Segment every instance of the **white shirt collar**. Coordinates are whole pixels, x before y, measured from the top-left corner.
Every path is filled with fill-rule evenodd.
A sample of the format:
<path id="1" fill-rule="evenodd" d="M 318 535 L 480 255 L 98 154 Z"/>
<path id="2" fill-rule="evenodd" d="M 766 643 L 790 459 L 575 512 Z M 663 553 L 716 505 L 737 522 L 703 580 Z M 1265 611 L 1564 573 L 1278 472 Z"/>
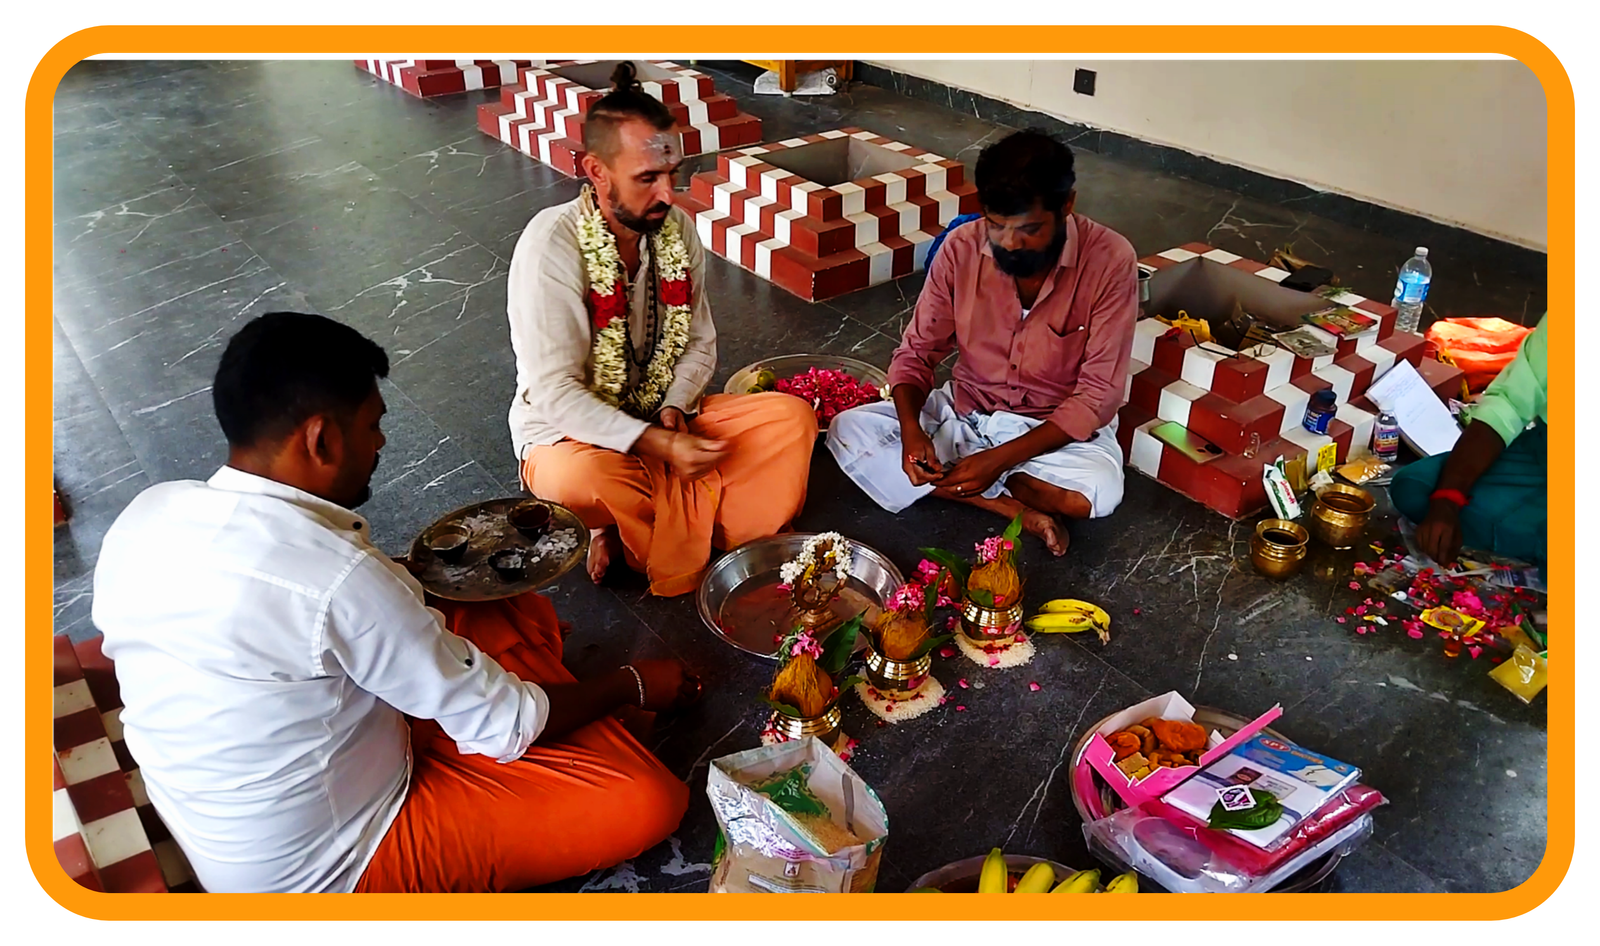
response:
<path id="1" fill-rule="evenodd" d="M 224 464 L 207 482 L 210 487 L 224 491 L 262 495 L 283 500 L 316 513 L 336 529 L 355 531 L 367 536 L 367 523 L 363 518 L 344 507 L 285 483 L 246 472 Z"/>

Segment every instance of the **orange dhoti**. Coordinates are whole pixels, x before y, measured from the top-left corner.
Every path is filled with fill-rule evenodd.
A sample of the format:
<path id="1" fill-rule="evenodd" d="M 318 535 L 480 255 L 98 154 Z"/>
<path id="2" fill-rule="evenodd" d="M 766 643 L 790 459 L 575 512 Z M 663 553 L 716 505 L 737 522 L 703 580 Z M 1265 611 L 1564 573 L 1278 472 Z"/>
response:
<path id="1" fill-rule="evenodd" d="M 549 742 L 537 741 L 518 761 L 502 764 L 484 755 L 466 754 L 431 720 L 412 721 L 413 771 L 407 797 L 358 884 L 357 892 L 501 892 L 522 890 L 619 864 L 668 839 L 687 809 L 689 787 L 673 775 L 615 719 L 608 716 Z M 519 678 L 546 685 L 576 682 L 560 661 L 562 647 L 556 614 L 550 600 L 532 593 L 504 601 L 467 604 L 429 601 L 445 613 L 450 631 L 469 640 Z"/>
<path id="2" fill-rule="evenodd" d="M 676 476 L 661 462 L 569 440 L 528 450 L 522 467 L 523 484 L 535 495 L 570 508 L 592 529 L 617 526 L 629 566 L 647 575 L 654 595 L 676 596 L 696 589 L 714 546 L 723 550 L 785 530 L 803 506 L 817 427 L 812 405 L 790 395 L 771 392 L 752 395 L 712 395 L 704 398 L 700 414 L 688 425 L 693 434 L 728 442 L 731 451 L 712 473 L 694 482 Z"/>

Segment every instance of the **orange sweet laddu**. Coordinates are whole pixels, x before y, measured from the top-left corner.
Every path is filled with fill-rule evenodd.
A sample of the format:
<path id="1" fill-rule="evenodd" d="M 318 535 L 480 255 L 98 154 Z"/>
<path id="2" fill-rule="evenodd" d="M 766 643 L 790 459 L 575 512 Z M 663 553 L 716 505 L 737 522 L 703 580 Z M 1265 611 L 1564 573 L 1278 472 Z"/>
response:
<path id="1" fill-rule="evenodd" d="M 1206 748 L 1207 734 L 1205 728 L 1192 722 L 1176 720 L 1157 719 L 1150 721 L 1150 727 L 1162 747 L 1176 753 L 1187 753 Z"/>

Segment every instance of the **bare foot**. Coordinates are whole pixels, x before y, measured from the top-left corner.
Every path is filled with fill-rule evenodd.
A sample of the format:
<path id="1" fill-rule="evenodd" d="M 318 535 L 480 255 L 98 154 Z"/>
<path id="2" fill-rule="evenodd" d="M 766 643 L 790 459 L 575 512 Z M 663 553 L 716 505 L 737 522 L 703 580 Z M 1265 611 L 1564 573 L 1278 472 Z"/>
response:
<path id="1" fill-rule="evenodd" d="M 1057 557 L 1063 556 L 1067 550 L 1070 543 L 1069 535 L 1064 527 L 1060 525 L 1054 517 L 1026 506 L 1022 513 L 1022 526 L 1025 531 L 1040 538 L 1052 554 Z"/>
<path id="2" fill-rule="evenodd" d="M 587 560 L 587 571 L 594 584 L 601 584 L 615 555 L 620 551 L 620 536 L 615 527 L 607 527 L 591 530 L 590 543 Z"/>

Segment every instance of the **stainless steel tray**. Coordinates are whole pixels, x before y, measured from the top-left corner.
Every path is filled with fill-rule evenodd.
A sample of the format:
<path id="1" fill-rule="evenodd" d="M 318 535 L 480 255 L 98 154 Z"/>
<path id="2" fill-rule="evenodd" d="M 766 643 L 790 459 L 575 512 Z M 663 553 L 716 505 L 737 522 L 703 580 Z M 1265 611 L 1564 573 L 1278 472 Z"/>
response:
<path id="1" fill-rule="evenodd" d="M 776 659 L 776 639 L 792 629 L 794 613 L 787 593 L 778 590 L 780 565 L 793 559 L 813 533 L 791 533 L 753 541 L 728 553 L 707 570 L 697 594 L 698 612 L 708 628 L 728 643 L 745 652 L 771 659 Z M 870 618 L 904 581 L 902 573 L 884 555 L 851 539 L 854 555 L 850 578 L 833 609 L 842 622 L 865 612 Z"/>

